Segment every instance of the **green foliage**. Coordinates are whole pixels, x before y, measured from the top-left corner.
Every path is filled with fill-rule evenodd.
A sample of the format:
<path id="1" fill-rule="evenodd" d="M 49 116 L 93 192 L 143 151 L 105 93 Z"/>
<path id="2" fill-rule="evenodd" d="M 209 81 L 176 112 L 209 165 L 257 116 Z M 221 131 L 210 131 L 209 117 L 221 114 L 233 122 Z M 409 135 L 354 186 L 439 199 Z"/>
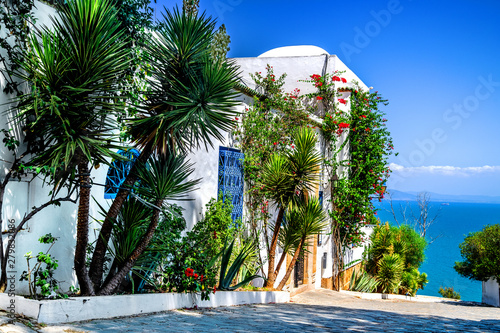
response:
<path id="1" fill-rule="evenodd" d="M 161 273 L 161 279 L 158 287 L 169 292 L 173 291 L 178 292 L 200 292 L 203 299 L 207 299 L 211 290 L 210 288 L 216 285 L 216 271 L 213 267 L 215 262 L 214 257 L 209 255 L 205 248 L 205 244 L 199 242 L 200 236 L 194 232 L 189 232 L 179 241 L 172 244 L 173 252 L 166 256 L 162 262 Z M 192 270 L 193 274 L 185 274 L 189 267 L 188 273 Z"/>
<path id="2" fill-rule="evenodd" d="M 20 281 L 27 281 L 29 289 L 30 297 L 36 299 L 40 297 L 44 298 L 48 298 L 54 293 L 56 297 L 68 298 L 67 295 L 59 292 L 59 282 L 54 277 L 54 273 L 58 266 L 58 260 L 51 256 L 49 252 L 57 239 L 49 233 L 39 238 L 39 242 L 42 244 L 51 244 L 46 252 L 40 252 L 34 257 L 31 252 L 26 253 L 25 257 L 27 261 L 28 270 L 21 273 Z M 30 261 L 36 258 L 36 263 L 31 269 Z M 40 291 L 38 293 L 38 287 Z"/>
<path id="3" fill-rule="evenodd" d="M 209 256 L 215 256 L 222 250 L 225 243 L 233 241 L 239 232 L 239 226 L 241 222 L 233 222 L 231 216 L 233 208 L 231 201 L 231 198 L 227 197 L 223 200 L 222 195 L 220 195 L 218 200 L 212 197 L 208 203 L 207 203 L 204 217 L 194 225 L 193 231 L 197 236 L 197 242 L 200 244 L 205 244 L 204 246 Z"/>
<path id="4" fill-rule="evenodd" d="M 246 276 L 239 282 L 232 286 L 231 285 L 240 271 L 244 266 L 246 260 L 251 257 L 255 249 L 255 244 L 250 242 L 243 246 L 235 257 L 230 266 L 229 265 L 233 253 L 234 239 L 228 247 L 226 243 L 220 254 L 221 256 L 221 264 L 219 278 L 219 284 L 217 289 L 222 290 L 233 290 L 246 285 L 256 278 L 261 277 L 257 275 L 252 275 Z"/>
<path id="5" fill-rule="evenodd" d="M 160 290 L 182 292 L 199 292 L 205 300 L 211 291 L 210 287 L 215 285 L 215 274 L 212 259 L 196 240 L 197 236 L 190 231 L 185 237 L 181 237 L 186 225 L 180 207 L 174 205 L 165 211 L 157 229 L 147 249 L 138 261 L 134 271 L 139 277 L 145 280 L 153 289 Z"/>
<path id="6" fill-rule="evenodd" d="M 494 278 L 500 284 L 500 224 L 486 225 L 481 231 L 470 233 L 460 245 L 459 245 L 463 261 L 455 262 L 454 269 L 461 275 L 468 278 L 481 281 L 486 281 L 490 278 Z"/>
<path id="7" fill-rule="evenodd" d="M 370 275 L 365 271 L 361 271 L 353 270 L 350 281 L 349 290 L 353 291 L 364 292 L 368 292 L 370 293 L 375 291 L 380 284 L 378 280 L 374 277 Z"/>
<path id="8" fill-rule="evenodd" d="M 150 263 L 149 267 L 158 273 L 147 281 L 156 288 L 168 291 L 185 292 L 200 292 L 203 299 L 208 299 L 209 294 L 216 285 L 216 279 L 218 263 L 218 258 L 226 242 L 234 242 L 239 232 L 237 224 L 234 224 L 231 218 L 232 206 L 229 200 L 216 200 L 212 198 L 206 206 L 205 217 L 195 225 L 196 226 L 183 237 L 180 237 L 180 231 L 186 226 L 183 218 L 181 224 L 177 223 L 175 228 L 169 227 L 170 231 L 178 230 L 170 234 L 163 234 L 168 224 L 159 227 L 158 236 L 153 239 L 150 248 L 146 253 Z M 245 260 L 253 253 L 245 246 L 240 253 L 244 253 Z M 147 268 L 146 260 L 141 260 L 141 265 Z M 152 265 L 155 260 L 160 264 Z M 238 268 L 246 261 L 243 260 Z M 159 280 L 154 279 L 159 276 Z"/>
<path id="9" fill-rule="evenodd" d="M 408 226 L 404 225 L 400 227 L 390 226 L 387 222 L 386 224 L 377 226 L 370 237 L 371 243 L 370 248 L 365 251 L 365 256 L 367 257 L 366 268 L 368 272 L 377 278 L 380 283 L 380 289 L 384 292 L 406 294 L 414 296 L 418 289 L 422 289 L 428 281 L 426 273 L 419 273 L 418 269 L 425 259 L 424 252 L 427 244 L 424 238 L 420 236 L 417 232 Z"/>
<path id="10" fill-rule="evenodd" d="M 438 291 L 438 292 L 442 297 L 447 298 L 455 299 L 460 300 L 461 298 L 460 293 L 455 291 L 453 287 L 444 287 L 443 289 L 442 285 Z"/>

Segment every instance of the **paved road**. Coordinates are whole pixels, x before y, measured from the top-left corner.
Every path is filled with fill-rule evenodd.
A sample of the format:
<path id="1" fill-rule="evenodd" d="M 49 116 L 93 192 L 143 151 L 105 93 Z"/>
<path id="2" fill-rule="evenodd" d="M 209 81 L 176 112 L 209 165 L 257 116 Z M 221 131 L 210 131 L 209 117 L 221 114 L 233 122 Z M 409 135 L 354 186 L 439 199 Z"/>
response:
<path id="1" fill-rule="evenodd" d="M 434 303 L 413 302 L 398 300 L 365 300 L 352 295 L 322 289 L 303 293 L 292 298 L 292 302 L 287 304 L 270 304 L 194 310 L 176 310 L 157 314 L 106 320 L 97 320 L 86 322 L 62 325 L 53 325 L 31 329 L 20 323 L 0 326 L 1 332 L 175 332 L 343 332 L 348 331 L 365 332 L 500 332 L 500 308 L 486 307 L 464 302 Z"/>

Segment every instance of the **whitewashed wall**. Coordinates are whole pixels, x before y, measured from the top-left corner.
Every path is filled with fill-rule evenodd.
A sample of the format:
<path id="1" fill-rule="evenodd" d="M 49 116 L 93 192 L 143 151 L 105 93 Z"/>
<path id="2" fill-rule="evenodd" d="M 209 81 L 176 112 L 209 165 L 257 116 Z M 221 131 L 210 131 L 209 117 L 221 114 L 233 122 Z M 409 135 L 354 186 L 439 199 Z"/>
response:
<path id="1" fill-rule="evenodd" d="M 482 302 L 493 306 L 500 307 L 500 286 L 495 279 L 491 278 L 487 281 L 482 283 Z"/>

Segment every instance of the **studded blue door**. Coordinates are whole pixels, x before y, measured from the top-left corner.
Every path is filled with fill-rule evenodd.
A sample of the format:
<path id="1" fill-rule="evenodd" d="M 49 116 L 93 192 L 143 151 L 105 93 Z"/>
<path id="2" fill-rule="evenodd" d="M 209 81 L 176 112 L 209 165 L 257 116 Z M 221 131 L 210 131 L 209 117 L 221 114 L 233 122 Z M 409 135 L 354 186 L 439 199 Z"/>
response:
<path id="1" fill-rule="evenodd" d="M 117 154 L 124 156 L 129 160 L 117 160 L 113 161 L 108 171 L 106 180 L 105 184 L 105 188 L 104 199 L 114 199 L 119 191 L 120 187 L 130 171 L 135 160 L 140 154 L 139 150 L 133 149 L 127 150 L 119 150 Z"/>
<path id="2" fill-rule="evenodd" d="M 232 218 L 233 222 L 240 220 L 242 220 L 243 204 L 243 195 L 244 177 L 243 170 L 244 154 L 240 151 L 236 149 L 224 147 L 219 147 L 219 160 L 218 183 L 218 193 L 222 193 L 224 198 L 231 196 L 233 205 Z"/>

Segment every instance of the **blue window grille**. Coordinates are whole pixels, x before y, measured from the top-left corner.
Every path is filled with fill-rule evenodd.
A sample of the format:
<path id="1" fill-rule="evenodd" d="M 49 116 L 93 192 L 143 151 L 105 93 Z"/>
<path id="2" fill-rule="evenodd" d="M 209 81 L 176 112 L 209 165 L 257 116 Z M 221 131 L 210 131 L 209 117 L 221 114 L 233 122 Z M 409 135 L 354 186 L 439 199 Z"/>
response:
<path id="1" fill-rule="evenodd" d="M 119 191 L 120 187 L 130 171 L 134 162 L 140 154 L 139 150 L 133 149 L 129 149 L 127 150 L 119 150 L 117 153 L 127 158 L 127 160 L 117 160 L 113 161 L 108 171 L 106 180 L 105 185 L 104 199 L 114 199 Z"/>
<path id="2" fill-rule="evenodd" d="M 222 193 L 224 199 L 228 196 L 232 197 L 233 210 L 231 215 L 233 222 L 240 220 L 242 220 L 243 206 L 243 196 L 244 178 L 243 169 L 244 155 L 240 150 L 224 147 L 219 147 L 219 159 L 218 182 L 218 194 Z"/>

